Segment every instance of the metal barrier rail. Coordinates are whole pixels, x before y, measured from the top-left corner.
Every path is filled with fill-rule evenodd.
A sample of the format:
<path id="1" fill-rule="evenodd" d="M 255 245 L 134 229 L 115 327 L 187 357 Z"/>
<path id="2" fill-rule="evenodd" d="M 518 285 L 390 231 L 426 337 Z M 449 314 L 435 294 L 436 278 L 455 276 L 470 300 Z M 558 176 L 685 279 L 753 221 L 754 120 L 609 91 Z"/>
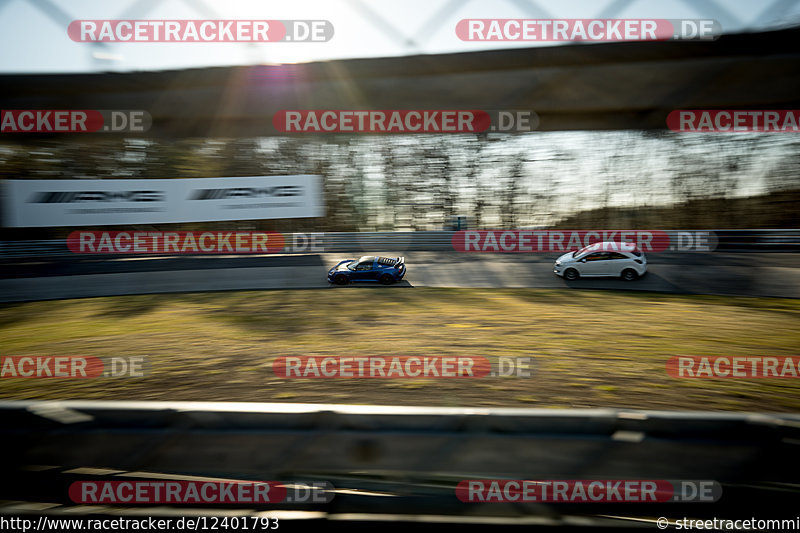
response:
<path id="1" fill-rule="evenodd" d="M 280 253 L 350 252 L 390 250 L 394 252 L 415 251 L 453 251 L 452 239 L 455 232 L 447 231 L 422 231 L 420 232 L 357 232 L 284 234 L 287 248 Z M 800 229 L 775 229 L 749 230 L 669 230 L 665 232 L 673 239 L 680 233 L 709 232 L 716 236 L 716 247 L 711 251 L 722 252 L 800 252 Z M 0 259 L 17 258 L 34 258 L 77 257 L 67 247 L 65 239 L 57 240 L 25 240 L 0 242 Z M 316 235 L 316 246 L 312 248 L 308 242 L 311 235 Z M 110 256 L 115 254 L 91 254 L 84 257 L 97 257 Z"/>
<path id="2" fill-rule="evenodd" d="M 711 515 L 730 517 L 757 507 L 764 517 L 796 517 L 797 484 L 796 451 L 800 430 L 799 415 L 781 414 L 647 411 L 616 409 L 558 410 L 196 402 L 2 401 L 0 411 L 4 421 L 0 433 L 11 460 L 0 465 L 0 498 L 8 501 L 59 504 L 80 511 L 66 495 L 70 483 L 80 480 L 130 481 L 129 473 L 141 478 L 180 479 L 188 474 L 199 479 L 287 480 L 328 482 L 339 490 L 331 504 L 317 505 L 313 510 L 337 513 L 382 513 L 388 515 L 557 516 L 561 513 L 595 515 L 599 510 L 590 504 L 528 504 L 524 506 L 466 503 L 455 498 L 457 484 L 464 479 L 550 479 L 713 480 L 721 484 L 723 496 L 717 503 L 657 504 L 605 504 L 603 515 L 694 516 L 699 506 Z"/>

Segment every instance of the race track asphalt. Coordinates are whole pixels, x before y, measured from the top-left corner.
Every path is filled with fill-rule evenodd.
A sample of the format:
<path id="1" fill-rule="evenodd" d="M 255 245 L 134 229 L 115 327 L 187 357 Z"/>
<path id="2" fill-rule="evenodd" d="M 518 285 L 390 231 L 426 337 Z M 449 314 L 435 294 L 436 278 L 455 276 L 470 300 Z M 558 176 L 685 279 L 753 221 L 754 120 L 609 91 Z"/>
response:
<path id="1" fill-rule="evenodd" d="M 552 268 L 556 254 L 466 254 L 454 252 L 393 252 L 389 250 L 370 253 L 390 256 L 405 255 L 408 268 L 407 278 L 393 288 L 424 287 L 590 289 L 630 290 L 674 293 L 800 298 L 800 253 L 674 253 L 652 254 L 648 256 L 649 270 L 646 276 L 631 283 L 616 279 L 580 279 L 571 283 L 553 275 Z M 326 270 L 340 260 L 360 256 L 363 252 L 302 255 L 178 257 L 164 258 L 63 258 L 55 260 L 5 260 L 0 265 L 0 301 L 13 302 L 138 294 L 239 290 L 328 288 L 332 290 L 346 290 L 350 287 L 331 286 L 326 280 Z"/>

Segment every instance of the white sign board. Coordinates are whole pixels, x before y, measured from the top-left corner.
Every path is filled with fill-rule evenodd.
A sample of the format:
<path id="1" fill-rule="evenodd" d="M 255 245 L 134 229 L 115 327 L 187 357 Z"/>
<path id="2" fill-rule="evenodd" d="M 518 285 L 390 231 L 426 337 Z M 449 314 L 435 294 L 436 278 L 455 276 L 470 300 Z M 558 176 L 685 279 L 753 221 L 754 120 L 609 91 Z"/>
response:
<path id="1" fill-rule="evenodd" d="M 290 218 L 324 217 L 320 176 L 308 175 L 235 177 L 185 179 L 21 180 L 4 180 L 3 224 L 8 227 L 99 226 Z"/>

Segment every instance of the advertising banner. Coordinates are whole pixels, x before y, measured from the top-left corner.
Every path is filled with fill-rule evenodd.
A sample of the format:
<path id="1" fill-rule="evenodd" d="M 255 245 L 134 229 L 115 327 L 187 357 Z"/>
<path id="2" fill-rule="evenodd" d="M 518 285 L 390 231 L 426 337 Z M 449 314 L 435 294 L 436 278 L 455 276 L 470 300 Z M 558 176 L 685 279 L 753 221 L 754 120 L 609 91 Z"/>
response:
<path id="1" fill-rule="evenodd" d="M 4 180 L 3 225 L 9 227 L 100 226 L 293 218 L 304 218 L 324 216 L 320 177 L 312 175 L 291 175 L 285 176 L 232 177 L 179 179 L 138 179 Z"/>

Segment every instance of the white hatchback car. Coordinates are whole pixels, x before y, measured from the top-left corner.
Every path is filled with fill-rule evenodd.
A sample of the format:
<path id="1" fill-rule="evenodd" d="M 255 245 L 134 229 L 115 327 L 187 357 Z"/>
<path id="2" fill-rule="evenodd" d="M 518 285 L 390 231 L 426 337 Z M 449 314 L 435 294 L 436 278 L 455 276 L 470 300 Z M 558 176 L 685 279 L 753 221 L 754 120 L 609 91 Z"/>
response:
<path id="1" fill-rule="evenodd" d="M 554 266 L 554 273 L 568 280 L 575 280 L 581 277 L 620 277 L 625 280 L 632 281 L 645 274 L 647 270 L 646 256 L 631 243 L 599 242 L 573 252 L 568 252 L 557 259 Z"/>

